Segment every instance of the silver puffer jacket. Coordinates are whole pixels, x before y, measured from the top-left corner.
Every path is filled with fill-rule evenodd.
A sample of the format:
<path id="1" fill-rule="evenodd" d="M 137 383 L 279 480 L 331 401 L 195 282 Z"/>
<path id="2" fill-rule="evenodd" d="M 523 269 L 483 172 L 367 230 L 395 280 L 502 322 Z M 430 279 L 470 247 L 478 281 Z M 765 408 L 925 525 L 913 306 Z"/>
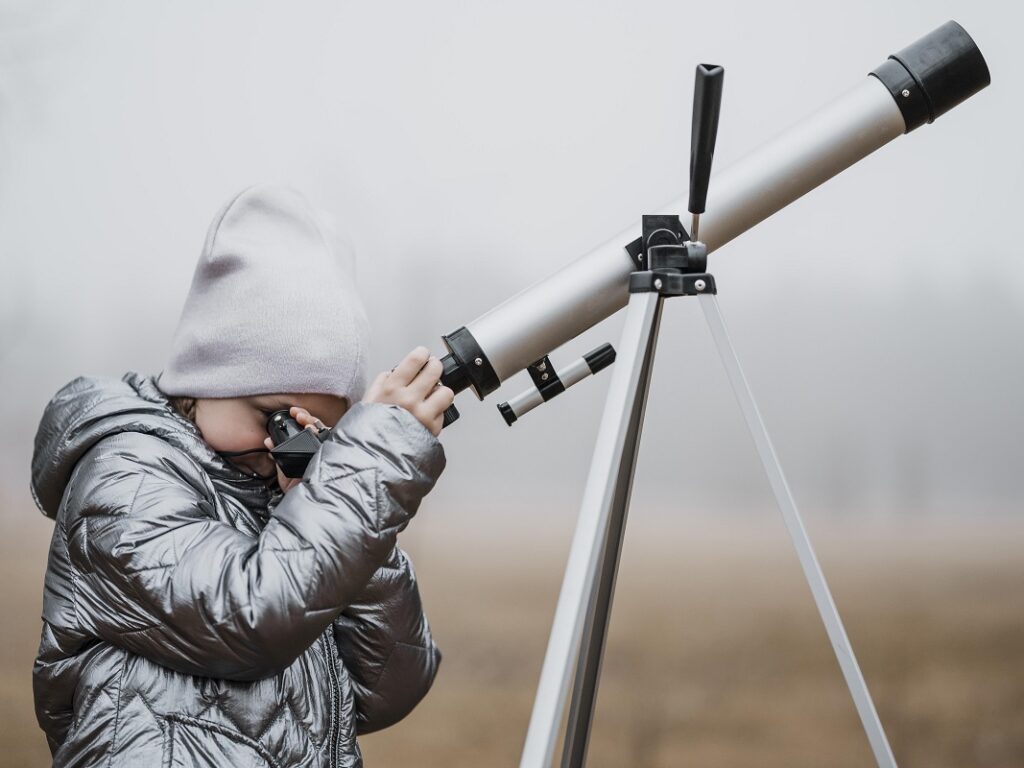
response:
<path id="1" fill-rule="evenodd" d="M 446 465 L 441 443 L 407 411 L 396 406 L 358 403 L 348 411 L 310 464 L 303 481 L 283 495 L 233 468 L 212 450 L 192 423 L 178 415 L 150 377 L 128 372 L 122 380 L 79 377 L 60 390 L 47 406 L 37 435 L 32 466 L 32 491 L 38 506 L 56 521 L 45 582 L 42 639 L 33 675 L 36 709 L 57 766 L 232 766 L 360 766 L 362 761 L 355 736 L 391 725 L 410 712 L 431 686 L 440 658 L 424 616 L 413 570 L 395 541 Z"/>

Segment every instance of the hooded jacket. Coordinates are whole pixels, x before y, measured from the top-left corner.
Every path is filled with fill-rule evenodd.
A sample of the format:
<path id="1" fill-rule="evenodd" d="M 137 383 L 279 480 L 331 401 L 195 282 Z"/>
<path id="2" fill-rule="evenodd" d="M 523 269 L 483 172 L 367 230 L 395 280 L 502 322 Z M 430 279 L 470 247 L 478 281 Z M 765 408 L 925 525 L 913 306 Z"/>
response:
<path id="1" fill-rule="evenodd" d="M 343 417 L 309 465 L 302 482 L 283 494 L 237 470 L 212 450 L 194 424 L 177 414 L 152 377 L 129 372 L 121 380 L 79 377 L 62 388 L 46 406 L 35 441 L 31 487 L 37 506 L 55 522 L 45 581 L 42 637 L 33 675 L 36 712 L 57 766 L 361 766 L 356 736 L 391 725 L 411 711 L 431 685 L 441 658 L 424 616 L 412 565 L 395 541 L 446 465 L 441 443 L 408 411 L 393 405 L 357 403 Z"/>

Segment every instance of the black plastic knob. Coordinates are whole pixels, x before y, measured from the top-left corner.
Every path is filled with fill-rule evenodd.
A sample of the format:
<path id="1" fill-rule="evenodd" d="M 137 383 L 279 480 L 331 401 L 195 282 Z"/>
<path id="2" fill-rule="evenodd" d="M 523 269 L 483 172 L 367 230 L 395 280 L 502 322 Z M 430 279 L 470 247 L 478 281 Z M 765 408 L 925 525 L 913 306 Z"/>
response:
<path id="1" fill-rule="evenodd" d="M 446 409 L 443 415 L 443 428 L 448 426 L 456 421 L 461 416 L 455 405 L 453 404 Z"/>

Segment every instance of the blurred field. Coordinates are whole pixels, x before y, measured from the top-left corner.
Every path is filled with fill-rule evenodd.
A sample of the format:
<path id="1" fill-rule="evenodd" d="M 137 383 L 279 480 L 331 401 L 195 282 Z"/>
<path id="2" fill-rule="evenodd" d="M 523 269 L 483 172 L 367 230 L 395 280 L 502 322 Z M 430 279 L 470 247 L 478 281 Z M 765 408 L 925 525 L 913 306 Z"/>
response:
<path id="1" fill-rule="evenodd" d="M 763 522 L 669 524 L 649 519 L 633 521 L 627 538 L 590 759 L 591 766 L 868 766 L 872 759 L 829 646 L 778 521 L 766 514 Z M 1024 523 L 942 524 L 919 519 L 912 525 L 873 525 L 857 529 L 818 523 L 811 526 L 821 559 L 901 766 L 1024 766 Z M 527 540 L 507 523 L 498 528 L 441 517 L 407 535 L 435 633 L 445 655 L 437 684 L 420 707 L 397 727 L 362 739 L 367 766 L 511 766 L 517 764 L 568 545 L 569 529 L 564 525 L 520 526 L 541 533 Z M 38 605 L 47 527 L 34 522 L 21 531 L 6 530 L 2 544 L 3 622 L 0 626 L 0 765 L 43 766 L 49 756 L 31 708 L 30 670 L 38 635 Z"/>

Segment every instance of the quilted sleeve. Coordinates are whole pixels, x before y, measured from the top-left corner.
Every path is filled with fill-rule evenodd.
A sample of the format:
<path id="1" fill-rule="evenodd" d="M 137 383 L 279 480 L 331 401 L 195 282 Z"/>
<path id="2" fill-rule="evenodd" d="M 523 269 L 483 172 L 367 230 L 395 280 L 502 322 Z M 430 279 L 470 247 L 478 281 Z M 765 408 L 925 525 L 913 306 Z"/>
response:
<path id="1" fill-rule="evenodd" d="M 250 536 L 213 517 L 207 492 L 196 486 L 202 476 L 188 457 L 155 436 L 126 431 L 98 442 L 78 463 L 59 515 L 75 570 L 75 606 L 82 628 L 109 642 L 188 674 L 249 681 L 274 674 L 291 664 L 363 590 L 394 548 L 397 533 L 406 526 L 446 463 L 441 445 L 411 414 L 397 406 L 359 403 L 347 413 L 308 467 L 302 482 L 287 492 L 259 537 Z"/>
<path id="2" fill-rule="evenodd" d="M 404 552 L 396 546 L 385 564 L 375 572 L 368 585 L 334 622 L 335 635 L 340 655 L 352 678 L 357 714 L 357 732 L 362 734 L 386 728 L 409 714 L 431 687 L 441 660 L 441 654 L 432 638 L 422 605 L 412 564 Z"/>

